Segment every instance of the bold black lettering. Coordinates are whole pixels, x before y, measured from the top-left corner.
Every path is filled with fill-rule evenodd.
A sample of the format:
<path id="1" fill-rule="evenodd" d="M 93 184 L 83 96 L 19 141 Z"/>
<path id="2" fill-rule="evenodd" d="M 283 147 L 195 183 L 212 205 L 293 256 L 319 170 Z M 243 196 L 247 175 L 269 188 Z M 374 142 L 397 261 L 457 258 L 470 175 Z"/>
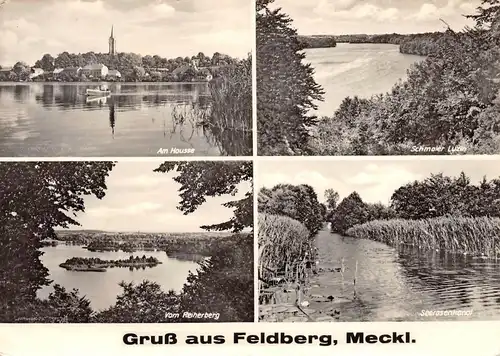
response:
<path id="1" fill-rule="evenodd" d="M 124 344 L 129 345 L 136 345 L 138 344 L 137 335 L 133 333 L 128 333 L 123 336 L 123 340 Z"/>
<path id="2" fill-rule="evenodd" d="M 144 343 L 145 345 L 146 341 L 149 341 L 150 337 L 148 336 L 140 336 L 139 339 L 139 344 L 143 345 Z"/>
<path id="3" fill-rule="evenodd" d="M 215 336 L 214 337 L 214 344 L 224 344 L 225 342 L 225 337 L 222 335 L 217 335 Z"/>
<path id="4" fill-rule="evenodd" d="M 364 342 L 364 334 L 363 332 L 351 333 L 353 332 L 348 332 L 346 335 L 346 343 L 351 344 L 365 343 Z"/>
<path id="5" fill-rule="evenodd" d="M 174 333 L 167 333 L 169 334 L 165 334 L 165 344 L 177 344 L 177 335 Z"/>
<path id="6" fill-rule="evenodd" d="M 246 333 L 242 332 L 244 333 L 234 333 L 233 340 L 234 344 L 238 344 L 240 340 L 243 340 L 246 334 Z"/>
<path id="7" fill-rule="evenodd" d="M 199 344 L 198 339 L 198 337 L 193 335 L 189 335 L 191 336 L 187 336 L 186 340 L 186 344 Z"/>

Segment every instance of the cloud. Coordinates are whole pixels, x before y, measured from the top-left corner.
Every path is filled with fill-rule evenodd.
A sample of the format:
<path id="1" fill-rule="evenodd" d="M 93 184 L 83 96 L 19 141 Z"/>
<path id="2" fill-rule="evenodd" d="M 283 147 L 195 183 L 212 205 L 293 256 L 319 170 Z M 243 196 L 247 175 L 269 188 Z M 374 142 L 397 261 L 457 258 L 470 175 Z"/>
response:
<path id="1" fill-rule="evenodd" d="M 341 34 L 364 33 L 391 33 L 396 32 L 405 33 L 425 32 L 443 30 L 443 24 L 439 21 L 440 17 L 446 20 L 453 28 L 458 30 L 471 23 L 461 15 L 472 13 L 479 4 L 481 0 L 408 0 L 404 1 L 384 0 L 312 0 L 305 2 L 301 2 L 294 0 L 276 0 L 272 7 L 279 7 L 293 19 L 293 24 L 301 34 Z"/>

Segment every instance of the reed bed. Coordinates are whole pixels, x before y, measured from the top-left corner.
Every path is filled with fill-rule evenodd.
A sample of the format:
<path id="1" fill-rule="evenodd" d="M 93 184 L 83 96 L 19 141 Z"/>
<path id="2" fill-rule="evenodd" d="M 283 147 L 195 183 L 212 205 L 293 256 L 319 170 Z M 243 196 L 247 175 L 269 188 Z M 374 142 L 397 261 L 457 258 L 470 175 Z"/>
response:
<path id="1" fill-rule="evenodd" d="M 179 105 L 175 107 L 172 113 L 173 121 L 176 125 L 181 125 L 189 123 L 194 127 L 199 127 L 220 132 L 228 130 L 233 131 L 252 132 L 252 90 L 251 61 L 247 60 L 237 65 L 228 67 L 221 70 L 220 76 L 208 83 L 210 93 L 210 97 L 205 105 L 194 104 L 192 105 Z"/>
<path id="2" fill-rule="evenodd" d="M 264 279 L 276 277 L 280 276 L 289 282 L 299 282 L 302 275 L 301 267 L 311 253 L 314 240 L 309 231 L 303 224 L 298 221 L 285 216 L 281 216 L 266 214 L 259 214 L 258 228 L 259 258 L 259 275 Z"/>
<path id="3" fill-rule="evenodd" d="M 495 258 L 500 255 L 500 218 L 478 217 L 447 217 L 419 220 L 406 220 L 400 219 L 371 221 L 364 224 L 357 225 L 347 230 L 346 234 L 351 237 L 368 239 L 378 241 L 395 247 L 400 244 L 413 246 L 424 249 L 431 249 L 455 253 L 460 253 L 475 256 L 482 256 Z"/>

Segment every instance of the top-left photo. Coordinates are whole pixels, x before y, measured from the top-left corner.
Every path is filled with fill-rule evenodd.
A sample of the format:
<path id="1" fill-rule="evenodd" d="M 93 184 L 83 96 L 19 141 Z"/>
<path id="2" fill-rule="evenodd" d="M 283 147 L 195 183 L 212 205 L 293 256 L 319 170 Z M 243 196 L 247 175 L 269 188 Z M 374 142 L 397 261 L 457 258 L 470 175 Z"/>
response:
<path id="1" fill-rule="evenodd" d="M 36 1 L 0 0 L 0 157 L 57 157 L 236 156 L 252 156 L 252 64 L 254 4 L 252 0 L 59 0 Z"/>

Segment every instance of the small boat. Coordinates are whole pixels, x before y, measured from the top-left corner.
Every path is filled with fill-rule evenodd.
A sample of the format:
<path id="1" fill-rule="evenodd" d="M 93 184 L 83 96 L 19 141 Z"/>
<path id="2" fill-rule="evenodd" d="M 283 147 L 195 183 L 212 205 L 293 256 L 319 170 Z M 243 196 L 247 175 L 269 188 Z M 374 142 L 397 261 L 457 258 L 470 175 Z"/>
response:
<path id="1" fill-rule="evenodd" d="M 89 96 L 99 96 L 108 95 L 111 93 L 109 89 L 105 87 L 102 86 L 97 89 L 86 89 L 86 95 Z"/>

